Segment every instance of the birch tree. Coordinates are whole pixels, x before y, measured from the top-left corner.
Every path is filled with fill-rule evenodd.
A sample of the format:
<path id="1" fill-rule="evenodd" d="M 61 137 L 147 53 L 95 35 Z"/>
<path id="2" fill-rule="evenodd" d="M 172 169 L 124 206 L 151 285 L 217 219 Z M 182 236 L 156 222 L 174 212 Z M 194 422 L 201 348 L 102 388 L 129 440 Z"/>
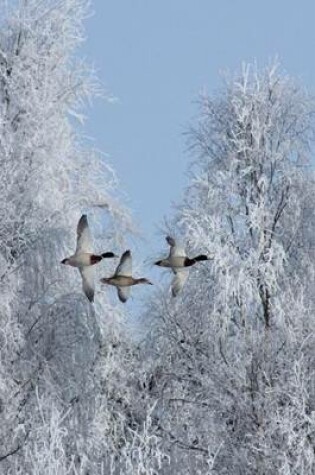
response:
<path id="1" fill-rule="evenodd" d="M 123 394 L 126 381 L 118 377 L 118 371 L 129 371 L 133 361 L 124 360 L 122 349 L 116 352 L 115 360 L 111 355 L 118 339 L 126 354 L 133 354 L 121 322 L 122 310 L 111 303 L 105 292 L 97 291 L 95 307 L 91 306 L 81 291 L 79 276 L 65 270 L 59 263 L 74 248 L 76 224 L 82 212 L 88 212 L 95 239 L 95 251 L 119 249 L 125 242 L 121 237 L 133 229 L 129 214 L 119 201 L 115 174 L 100 155 L 85 146 L 78 132 L 78 122 L 82 122 L 84 103 L 100 91 L 91 68 L 79 59 L 76 50 L 83 39 L 82 22 L 86 16 L 89 2 L 82 0 L 28 0 L 10 3 L 1 0 L 0 50 L 0 187 L 1 197 L 0 218 L 0 285 L 1 289 L 0 316 L 1 321 L 0 368 L 0 408 L 2 419 L 0 430 L 0 472 L 6 474 L 99 473 L 111 464 L 112 453 L 105 445 L 112 448 L 116 424 L 122 426 L 107 410 L 108 401 L 100 396 L 121 383 L 119 390 Z M 110 435 L 101 433 L 99 420 L 104 421 L 111 417 Z M 130 445 L 144 426 L 141 420 L 129 435 Z M 121 451 L 121 463 L 131 457 L 131 451 L 125 454 Z M 146 449 L 144 444 L 138 449 L 140 461 Z M 129 428 L 124 405 L 120 411 Z M 105 370 L 112 380 L 104 381 Z M 139 463 L 133 456 L 133 466 Z M 97 459 L 97 450 L 103 454 Z"/>
<path id="2" fill-rule="evenodd" d="M 183 203 L 178 207 L 173 223 L 173 232 L 182 237 L 191 253 L 196 251 L 215 256 L 213 261 L 193 268 L 182 292 L 176 300 L 162 294 L 151 306 L 149 312 L 156 323 L 155 344 L 157 360 L 152 371 L 158 375 L 159 398 L 158 425 L 160 435 L 165 441 L 171 461 L 169 473 L 266 474 L 311 474 L 315 471 L 314 444 L 315 415 L 314 370 L 314 176 L 311 164 L 314 129 L 313 119 L 314 105 L 309 95 L 275 65 L 260 71 L 254 66 L 245 65 L 238 75 L 227 80 L 219 96 L 213 97 L 204 94 L 200 99 L 199 117 L 189 133 L 189 142 L 192 159 L 189 182 Z"/>

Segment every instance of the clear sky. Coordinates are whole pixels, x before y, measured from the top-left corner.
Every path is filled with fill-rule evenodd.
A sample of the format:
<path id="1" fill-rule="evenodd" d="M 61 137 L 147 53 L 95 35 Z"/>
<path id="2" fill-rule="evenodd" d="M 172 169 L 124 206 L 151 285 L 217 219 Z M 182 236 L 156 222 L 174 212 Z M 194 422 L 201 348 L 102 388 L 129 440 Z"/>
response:
<path id="1" fill-rule="evenodd" d="M 95 13 L 86 23 L 87 42 L 84 48 L 84 54 L 96 67 L 101 81 L 119 101 L 109 104 L 98 99 L 88 111 L 87 134 L 95 139 L 95 145 L 109 155 L 127 195 L 136 220 L 148 240 L 157 241 L 156 228 L 163 220 L 163 216 L 169 215 L 172 203 L 180 200 L 189 158 L 186 149 L 184 134 L 188 124 L 197 112 L 195 101 L 200 91 L 205 89 L 210 93 L 214 93 L 220 84 L 220 71 L 237 69 L 242 61 L 250 62 L 256 59 L 259 65 L 264 65 L 277 54 L 283 67 L 291 74 L 301 79 L 307 88 L 314 91 L 315 69 L 314 59 L 315 43 L 315 0 L 92 0 L 92 7 Z"/>

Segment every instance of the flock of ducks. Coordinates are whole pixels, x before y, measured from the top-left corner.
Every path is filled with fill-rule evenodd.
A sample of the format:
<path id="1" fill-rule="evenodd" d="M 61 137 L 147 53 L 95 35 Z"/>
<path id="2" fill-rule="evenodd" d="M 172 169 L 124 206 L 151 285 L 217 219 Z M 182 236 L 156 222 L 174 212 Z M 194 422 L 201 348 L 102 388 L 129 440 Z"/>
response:
<path id="1" fill-rule="evenodd" d="M 94 265 L 100 262 L 102 259 L 119 257 L 112 252 L 106 252 L 99 255 L 94 254 L 92 246 L 92 239 L 88 223 L 87 215 L 83 214 L 80 219 L 77 226 L 77 244 L 75 253 L 71 256 L 62 260 L 61 264 L 69 265 L 79 269 L 82 279 L 83 290 L 90 302 L 94 301 L 95 288 L 94 279 Z M 199 255 L 193 258 L 189 258 L 186 254 L 185 249 L 176 243 L 172 237 L 167 236 L 166 240 L 170 247 L 170 251 L 168 257 L 157 261 L 154 264 L 158 266 L 170 268 L 174 274 L 171 287 L 174 298 L 181 290 L 188 276 L 188 268 L 200 261 L 204 261 L 212 259 L 205 255 Z M 130 293 L 130 288 L 135 285 L 142 284 L 154 285 L 146 278 L 136 278 L 132 276 L 132 258 L 130 250 L 126 250 L 122 255 L 119 263 L 113 275 L 100 279 L 100 283 L 111 285 L 117 287 L 118 296 L 119 300 L 124 303 L 128 300 Z"/>

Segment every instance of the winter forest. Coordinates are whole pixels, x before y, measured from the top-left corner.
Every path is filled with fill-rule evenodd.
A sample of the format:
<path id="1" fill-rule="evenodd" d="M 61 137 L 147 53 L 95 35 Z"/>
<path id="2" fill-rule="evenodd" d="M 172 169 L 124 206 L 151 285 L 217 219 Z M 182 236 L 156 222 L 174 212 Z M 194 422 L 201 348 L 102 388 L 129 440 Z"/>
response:
<path id="1" fill-rule="evenodd" d="M 102 154 L 85 145 L 80 124 L 85 104 L 103 92 L 90 66 L 80 58 L 80 45 L 84 38 L 84 21 L 89 9 L 88 0 L 0 0 L 0 291 L 0 475 L 251 475 L 310 475 L 315 473 L 315 187 L 313 167 L 314 101 L 301 84 L 283 72 L 275 62 L 263 68 L 246 64 L 222 82 L 220 92 L 199 96 L 198 113 L 186 134 L 190 154 L 189 179 L 182 202 L 169 210 L 164 233 L 182 241 L 189 257 L 201 254 L 212 257 L 191 267 L 175 298 L 170 290 L 173 272 L 169 270 L 163 286 L 146 287 L 143 293 L 142 338 L 136 338 L 128 325 L 128 303 L 120 303 L 115 293 L 101 287 L 100 278 L 114 272 L 118 260 L 110 259 L 95 267 L 97 284 L 94 304 L 83 293 L 79 271 L 60 265 L 61 260 L 74 252 L 77 222 L 83 213 L 88 214 L 96 252 L 125 252 L 128 238 L 136 233 L 132 215 L 119 191 L 118 179 Z M 150 278 L 150 268 L 143 271 Z"/>

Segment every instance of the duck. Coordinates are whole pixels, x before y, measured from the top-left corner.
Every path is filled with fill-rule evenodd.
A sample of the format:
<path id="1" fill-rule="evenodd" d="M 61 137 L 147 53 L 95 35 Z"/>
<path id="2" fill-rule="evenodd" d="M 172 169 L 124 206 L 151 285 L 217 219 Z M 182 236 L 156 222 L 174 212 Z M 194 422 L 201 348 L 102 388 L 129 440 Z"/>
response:
<path id="1" fill-rule="evenodd" d="M 127 301 L 130 295 L 130 287 L 136 285 L 141 284 L 145 284 L 154 285 L 146 278 L 134 278 L 132 275 L 132 256 L 130 250 L 126 250 L 122 255 L 119 263 L 113 275 L 107 278 L 105 277 L 99 280 L 101 283 L 111 285 L 117 287 L 118 296 L 119 300 L 123 303 Z"/>
<path id="2" fill-rule="evenodd" d="M 202 254 L 196 256 L 190 259 L 186 254 L 184 247 L 177 243 L 174 238 L 170 236 L 166 236 L 166 241 L 170 247 L 169 257 L 157 261 L 153 264 L 162 267 L 170 268 L 175 275 L 172 281 L 171 285 L 171 289 L 173 297 L 176 297 L 183 287 L 188 277 L 189 273 L 189 268 L 198 262 L 205 261 L 212 259 L 212 257 Z"/>
<path id="3" fill-rule="evenodd" d="M 98 255 L 93 253 L 92 244 L 92 239 L 88 223 L 87 215 L 83 214 L 80 218 L 77 225 L 77 246 L 74 254 L 62 260 L 61 264 L 78 268 L 81 274 L 83 291 L 90 302 L 94 302 L 95 287 L 94 282 L 94 270 L 93 266 L 98 263 L 103 259 L 119 257 L 112 252 L 106 252 Z"/>

